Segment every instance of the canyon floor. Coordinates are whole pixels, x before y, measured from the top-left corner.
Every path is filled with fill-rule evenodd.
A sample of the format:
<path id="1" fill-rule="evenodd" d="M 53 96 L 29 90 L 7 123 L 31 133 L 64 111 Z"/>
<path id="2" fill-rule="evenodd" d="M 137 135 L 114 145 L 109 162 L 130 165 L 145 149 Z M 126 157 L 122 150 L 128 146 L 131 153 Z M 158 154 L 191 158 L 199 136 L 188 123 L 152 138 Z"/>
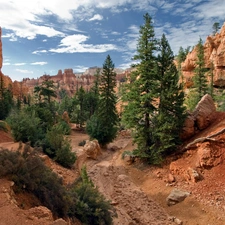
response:
<path id="1" fill-rule="evenodd" d="M 115 209 L 114 222 L 115 225 L 148 225 L 180 224 L 189 225 L 225 225 L 225 165 L 224 161 L 225 151 L 225 135 L 223 131 L 225 127 L 225 113 L 218 113 L 215 121 L 206 129 L 198 134 L 186 143 L 184 143 L 184 147 L 200 138 L 212 136 L 217 133 L 211 144 L 222 152 L 219 156 L 220 159 L 218 164 L 210 168 L 200 168 L 201 179 L 196 182 L 186 179 L 184 175 L 187 168 L 194 168 L 196 164 L 198 145 L 197 145 L 178 155 L 168 158 L 162 166 L 158 167 L 149 165 L 139 162 L 135 162 L 131 164 L 122 159 L 122 152 L 133 150 L 132 138 L 128 135 L 120 134 L 108 149 L 103 150 L 96 160 L 79 158 L 77 163 L 86 164 L 89 175 L 99 190 L 105 197 L 111 201 Z M 55 224 L 46 220 L 36 219 L 31 219 L 31 214 L 34 215 L 30 196 L 16 196 L 10 192 L 10 185 L 7 180 L 0 180 L 0 225 L 35 224 Z M 71 170 L 65 169 L 58 165 L 46 156 L 42 156 L 47 164 L 51 168 L 62 177 L 65 183 L 69 183 L 78 177 L 80 171 L 76 167 Z M 185 200 L 173 206 L 168 206 L 166 200 L 167 197 L 174 188 L 186 191 L 191 193 Z M 78 145 L 82 141 L 88 139 L 88 135 L 80 131 L 73 130 L 70 136 L 73 151 L 82 151 L 82 147 Z M 13 142 L 10 135 L 0 132 L 0 147 L 7 148 L 11 150 L 18 148 L 18 143 Z M 171 174 L 171 162 L 173 162 L 177 172 L 173 174 L 174 182 L 169 182 L 169 174 Z M 20 208 L 21 203 L 23 203 L 23 209 Z"/>

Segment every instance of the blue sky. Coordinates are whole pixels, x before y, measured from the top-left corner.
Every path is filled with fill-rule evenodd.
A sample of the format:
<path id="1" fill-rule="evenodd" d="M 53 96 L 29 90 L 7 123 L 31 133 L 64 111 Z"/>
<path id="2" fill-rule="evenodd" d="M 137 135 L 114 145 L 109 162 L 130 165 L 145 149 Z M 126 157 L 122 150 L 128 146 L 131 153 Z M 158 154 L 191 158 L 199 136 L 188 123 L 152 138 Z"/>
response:
<path id="1" fill-rule="evenodd" d="M 184 48 L 196 45 L 200 37 L 205 41 L 205 38 L 212 33 L 212 26 L 214 22 L 219 22 L 222 27 L 225 17 L 225 0 L 219 0 L 109 0 L 56 0 L 52 1 L 44 0 L 0 0 L 0 25 L 2 29 L 3 57 L 3 66 L 2 71 L 5 75 L 9 75 L 12 79 L 20 81 L 23 78 L 37 78 L 44 74 L 56 75 L 59 69 L 72 68 L 75 72 L 82 72 L 90 67 L 97 66 L 101 67 L 107 55 L 110 55 L 116 67 L 124 69 L 129 67 L 132 62 L 131 58 L 135 53 L 137 41 L 139 34 L 139 28 L 143 23 L 143 15 L 148 11 L 154 22 L 154 26 L 156 37 L 160 38 L 164 32 L 175 55 L 181 46 Z"/>

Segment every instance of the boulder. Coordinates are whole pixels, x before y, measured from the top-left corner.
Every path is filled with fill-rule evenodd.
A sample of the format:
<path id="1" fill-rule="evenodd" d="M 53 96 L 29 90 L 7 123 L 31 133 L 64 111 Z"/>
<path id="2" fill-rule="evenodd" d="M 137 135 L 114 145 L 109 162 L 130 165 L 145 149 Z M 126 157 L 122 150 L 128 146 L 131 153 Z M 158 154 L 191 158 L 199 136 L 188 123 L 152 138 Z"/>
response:
<path id="1" fill-rule="evenodd" d="M 87 141 L 85 145 L 84 146 L 84 150 L 86 153 L 88 158 L 90 158 L 96 160 L 99 155 L 101 155 L 101 149 L 99 144 L 97 140 L 92 140 L 94 141 Z"/>
<path id="2" fill-rule="evenodd" d="M 214 119 L 215 119 L 215 115 L 216 109 L 214 102 L 212 98 L 209 94 L 205 94 L 207 95 L 204 95 L 197 105 L 193 113 L 194 119 L 195 117 L 196 125 L 198 130 L 202 130 L 209 126 Z"/>
<path id="3" fill-rule="evenodd" d="M 183 200 L 191 194 L 188 192 L 177 189 L 173 189 L 169 195 L 166 200 L 167 201 L 167 205 L 170 206 L 174 205 L 183 201 L 185 201 Z"/>
<path id="4" fill-rule="evenodd" d="M 182 132 L 180 136 L 182 140 L 185 140 L 193 136 L 200 131 L 206 128 L 214 121 L 216 112 L 216 108 L 214 102 L 212 98 L 209 94 L 205 94 L 207 95 L 204 95 L 197 105 L 192 114 L 190 112 L 185 121 Z"/>
<path id="5" fill-rule="evenodd" d="M 185 120 L 184 125 L 182 131 L 181 135 L 180 133 L 180 138 L 183 140 L 185 140 L 191 137 L 195 134 L 195 119 L 192 114 L 189 114 Z"/>

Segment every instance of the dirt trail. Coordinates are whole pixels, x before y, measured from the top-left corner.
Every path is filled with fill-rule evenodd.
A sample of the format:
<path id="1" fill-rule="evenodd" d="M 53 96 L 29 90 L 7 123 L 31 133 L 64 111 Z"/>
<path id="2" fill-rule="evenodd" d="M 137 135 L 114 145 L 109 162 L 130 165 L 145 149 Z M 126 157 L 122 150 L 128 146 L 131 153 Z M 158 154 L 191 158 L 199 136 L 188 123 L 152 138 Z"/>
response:
<path id="1" fill-rule="evenodd" d="M 134 147 L 131 139 L 125 138 L 119 136 L 112 145 L 122 148 L 120 150 L 113 152 L 108 150 L 104 151 L 102 156 L 99 157 L 97 161 L 91 160 L 87 162 L 89 174 L 92 179 L 99 189 L 112 203 L 117 210 L 118 218 L 114 220 L 115 224 L 134 224 L 175 224 L 167 220 L 168 216 L 180 219 L 184 225 L 225 225 L 225 220 L 224 213 L 225 208 L 221 204 L 217 207 L 214 205 L 209 205 L 211 200 L 207 193 L 207 184 L 206 180 L 195 183 L 189 183 L 184 180 L 178 178 L 179 182 L 169 185 L 167 182 L 169 171 L 169 165 L 166 165 L 160 168 L 147 166 L 143 164 L 135 164 L 129 165 L 122 159 L 121 155 L 124 150 L 132 150 Z M 182 202 L 174 206 L 167 206 L 166 202 L 166 198 L 174 187 L 186 191 L 192 192 L 192 194 Z M 220 169 L 217 167 L 205 172 L 205 178 L 211 180 L 216 175 L 214 171 Z M 210 190 L 214 189 L 221 178 L 216 176 L 214 186 L 212 186 Z M 224 125 L 220 123 L 217 130 L 221 128 Z M 184 159 L 184 162 L 188 165 L 188 159 Z M 209 129 L 210 133 L 213 129 L 211 126 Z M 206 199 L 200 199 L 204 197 Z"/>

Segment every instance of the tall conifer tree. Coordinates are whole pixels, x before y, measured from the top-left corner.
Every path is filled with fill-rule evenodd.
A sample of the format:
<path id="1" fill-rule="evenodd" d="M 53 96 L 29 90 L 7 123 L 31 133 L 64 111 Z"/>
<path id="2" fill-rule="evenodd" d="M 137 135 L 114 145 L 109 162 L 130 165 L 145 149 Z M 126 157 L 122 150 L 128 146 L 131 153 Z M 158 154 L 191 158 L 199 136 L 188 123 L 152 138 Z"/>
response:
<path id="1" fill-rule="evenodd" d="M 178 83 L 179 79 L 178 72 L 174 64 L 174 57 L 165 35 L 163 35 L 161 41 L 156 41 L 152 24 L 151 18 L 147 13 L 144 17 L 145 22 L 143 26 L 140 27 L 140 35 L 137 48 L 138 54 L 134 56 L 134 59 L 139 60 L 138 64 L 134 66 L 134 71 L 131 75 L 130 82 L 124 95 L 124 101 L 127 102 L 123 115 L 123 120 L 129 129 L 130 127 L 134 132 L 134 141 L 137 145 L 137 149 L 133 151 L 133 154 L 141 158 L 146 159 L 150 163 L 160 163 L 163 155 L 176 146 L 184 115 L 184 110 L 183 105 L 184 95 Z M 156 55 L 157 51 L 159 53 L 158 58 Z"/>
<path id="2" fill-rule="evenodd" d="M 114 71 L 114 64 L 112 61 L 110 56 L 108 55 L 103 65 L 103 70 L 102 74 L 100 78 L 100 88 L 99 86 L 100 97 L 98 103 L 98 107 L 94 114 L 91 118 L 87 125 L 87 131 L 89 135 L 93 138 L 97 139 L 102 146 L 106 145 L 106 144 L 111 142 L 116 136 L 117 132 L 118 116 L 116 109 L 116 104 L 117 98 L 115 93 L 116 81 L 116 74 Z"/>
<path id="3" fill-rule="evenodd" d="M 195 69 L 194 82 L 194 86 L 197 90 L 197 97 L 198 101 L 207 93 L 208 87 L 206 76 L 205 74 L 206 72 L 204 58 L 204 48 L 203 43 L 201 37 L 200 39 L 197 46 L 197 59 L 196 63 L 197 65 Z"/>
<path id="4" fill-rule="evenodd" d="M 138 60 L 140 62 L 134 66 L 134 72 L 131 74 L 130 83 L 124 96 L 124 101 L 129 103 L 125 107 L 123 115 L 123 119 L 128 128 L 132 128 L 134 131 L 134 141 L 137 145 L 137 149 L 133 152 L 138 156 L 151 160 L 154 158 L 155 152 L 150 149 L 154 142 L 154 138 L 153 117 L 154 113 L 157 111 L 156 104 L 156 100 L 158 96 L 158 80 L 156 68 L 157 68 L 157 63 L 155 54 L 157 49 L 157 42 L 155 36 L 154 29 L 152 23 L 152 19 L 147 12 L 144 16 L 144 25 L 140 27 L 139 35 L 140 34 L 137 47 L 137 53 L 134 57 L 134 60 Z"/>
<path id="5" fill-rule="evenodd" d="M 162 154 L 167 153 L 174 149 L 174 148 L 179 142 L 179 134 L 183 125 L 185 114 L 184 116 L 185 109 L 183 105 L 184 101 L 184 93 L 182 90 L 182 85 L 179 85 L 179 75 L 176 67 L 174 63 L 174 56 L 169 44 L 164 34 L 163 34 L 161 39 L 160 44 L 159 54 L 157 59 L 158 63 L 158 71 L 160 87 L 160 92 L 158 111 L 156 122 L 156 132 L 157 138 L 154 147 L 157 148 L 161 155 Z"/>

